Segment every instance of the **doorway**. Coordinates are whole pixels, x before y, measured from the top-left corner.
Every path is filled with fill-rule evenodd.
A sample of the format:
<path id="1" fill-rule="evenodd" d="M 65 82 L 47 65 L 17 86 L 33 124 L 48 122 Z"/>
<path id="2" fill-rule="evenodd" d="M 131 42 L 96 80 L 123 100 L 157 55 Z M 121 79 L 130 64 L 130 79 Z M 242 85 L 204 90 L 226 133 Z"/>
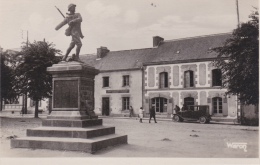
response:
<path id="1" fill-rule="evenodd" d="M 109 97 L 103 97 L 102 100 L 102 115 L 105 116 L 109 116 L 110 108 L 110 103 L 109 105 L 110 101 L 109 103 Z"/>
<path id="2" fill-rule="evenodd" d="M 167 99 L 165 98 L 159 97 L 158 97 L 151 99 L 152 101 L 152 107 L 154 107 L 156 112 L 158 113 L 162 113 L 167 112 Z"/>
<path id="3" fill-rule="evenodd" d="M 193 105 L 195 105 L 194 98 L 192 97 L 188 97 L 184 98 L 184 104 L 187 106 L 191 106 L 190 109 L 194 111 L 194 109 Z"/>
<path id="4" fill-rule="evenodd" d="M 213 102 L 213 110 L 214 114 L 222 114 L 223 111 L 222 98 L 218 97 L 215 97 L 211 100 L 213 100 L 212 104 Z"/>

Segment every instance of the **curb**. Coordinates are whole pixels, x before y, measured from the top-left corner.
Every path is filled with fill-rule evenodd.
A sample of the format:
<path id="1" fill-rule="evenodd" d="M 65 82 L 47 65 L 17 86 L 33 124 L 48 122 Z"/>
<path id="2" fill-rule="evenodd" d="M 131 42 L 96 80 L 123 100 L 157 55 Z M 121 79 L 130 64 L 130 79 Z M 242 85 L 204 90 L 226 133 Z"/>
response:
<path id="1" fill-rule="evenodd" d="M 6 115 L 0 114 L 0 117 L 9 118 L 34 118 L 34 114 L 27 114 L 23 115 L 13 114 Z M 105 119 L 124 119 L 137 120 L 140 118 L 136 117 L 131 117 L 133 118 L 127 117 L 118 117 L 102 116 L 98 116 L 98 118 Z M 218 124 L 235 125 L 241 125 L 239 124 L 234 124 L 233 122 L 229 121 L 223 121 L 223 120 L 221 121 L 211 120 L 210 123 L 214 124 Z M 156 118 L 157 121 L 161 121 L 172 122 L 172 119 L 166 119 L 160 118 Z M 39 118 L 43 118 L 43 119 L 47 118 L 47 115 L 49 114 L 39 114 Z M 149 120 L 149 118 L 143 118 L 143 120 Z"/>

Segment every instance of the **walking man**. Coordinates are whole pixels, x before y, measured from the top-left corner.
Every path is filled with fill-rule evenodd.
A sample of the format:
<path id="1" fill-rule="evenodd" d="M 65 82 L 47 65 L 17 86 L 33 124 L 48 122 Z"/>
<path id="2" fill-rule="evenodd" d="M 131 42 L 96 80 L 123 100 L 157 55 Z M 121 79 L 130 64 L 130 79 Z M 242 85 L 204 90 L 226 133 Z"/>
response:
<path id="1" fill-rule="evenodd" d="M 150 115 L 149 124 L 151 120 L 151 118 L 154 118 L 155 123 L 157 123 L 156 120 L 155 114 L 156 116 L 155 112 L 155 108 L 153 106 L 150 110 Z"/>
<path id="2" fill-rule="evenodd" d="M 66 61 L 66 59 L 69 54 L 74 47 L 77 46 L 76 51 L 75 59 L 72 60 L 77 61 L 79 61 L 79 56 L 80 50 L 82 46 L 82 43 L 80 38 L 82 38 L 84 37 L 81 30 L 81 26 L 82 18 L 80 14 L 81 13 L 75 13 L 76 4 L 69 4 L 68 9 L 69 12 L 62 22 L 55 28 L 55 30 L 59 30 L 62 27 L 67 24 L 70 26 L 68 27 L 70 28 L 66 29 L 65 35 L 68 36 L 72 36 L 72 40 L 67 50 L 65 55 L 62 60 L 62 61 Z"/>

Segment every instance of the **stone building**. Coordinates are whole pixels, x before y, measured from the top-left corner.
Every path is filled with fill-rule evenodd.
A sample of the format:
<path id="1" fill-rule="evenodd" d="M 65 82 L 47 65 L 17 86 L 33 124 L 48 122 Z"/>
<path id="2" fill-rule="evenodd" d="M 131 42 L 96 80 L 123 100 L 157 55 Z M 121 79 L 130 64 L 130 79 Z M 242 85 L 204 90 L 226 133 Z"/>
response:
<path id="1" fill-rule="evenodd" d="M 155 107 L 157 115 L 162 117 L 169 118 L 175 105 L 182 107 L 184 103 L 188 105 L 209 105 L 211 114 L 216 117 L 237 117 L 237 100 L 236 96 L 229 96 L 225 95 L 226 89 L 221 87 L 221 73 L 219 69 L 214 67 L 212 63 L 218 55 L 212 51 L 212 48 L 221 46 L 231 34 L 219 34 L 215 35 L 203 36 L 174 40 L 164 41 L 164 39 L 158 36 L 153 38 L 153 47 L 149 48 L 118 51 L 110 51 L 105 47 L 97 48 L 97 55 L 82 55 L 80 58 L 86 63 L 101 71 L 95 78 L 95 112 L 100 115 L 115 116 L 129 116 L 129 105 L 133 106 L 136 115 L 140 107 L 144 107 L 145 111 L 145 115 L 149 115 L 149 108 Z"/>
<path id="2" fill-rule="evenodd" d="M 225 96 L 226 89 L 222 88 L 221 73 L 220 69 L 214 67 L 212 63 L 214 59 L 216 59 L 217 54 L 210 50 L 215 47 L 221 46 L 230 35 L 231 34 L 219 34 L 217 35 L 203 36 L 191 38 L 178 39 L 178 40 L 165 41 L 160 37 L 154 37 L 154 47 L 157 47 L 156 52 L 149 62 L 144 64 L 144 100 L 143 104 L 147 112 L 150 107 L 154 106 L 157 114 L 168 118 L 177 104 L 181 108 L 183 104 L 190 105 L 209 105 L 210 109 L 210 114 L 216 117 L 236 117 L 237 113 L 237 100 L 236 96 Z"/>
<path id="3" fill-rule="evenodd" d="M 142 64 L 149 59 L 149 55 L 154 48 L 142 49 L 131 50 L 115 51 L 110 51 L 105 47 L 101 47 L 97 49 L 97 55 L 85 55 L 79 56 L 81 60 L 99 70 L 100 72 L 95 78 L 95 113 L 99 115 L 108 116 L 129 116 L 129 107 L 132 106 L 134 111 L 134 114 L 137 115 L 139 109 L 142 105 L 143 95 L 143 71 Z"/>

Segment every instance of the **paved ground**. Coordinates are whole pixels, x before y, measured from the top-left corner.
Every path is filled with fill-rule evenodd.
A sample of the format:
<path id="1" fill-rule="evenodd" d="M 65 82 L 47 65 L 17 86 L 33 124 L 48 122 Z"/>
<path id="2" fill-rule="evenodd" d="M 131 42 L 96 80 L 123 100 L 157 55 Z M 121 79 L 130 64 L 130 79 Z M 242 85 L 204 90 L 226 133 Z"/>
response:
<path id="1" fill-rule="evenodd" d="M 188 123 L 176 123 L 168 121 L 158 121 L 158 123 L 153 122 L 149 124 L 147 120 L 144 120 L 144 123 L 140 123 L 135 118 L 129 119 L 124 119 L 104 118 L 103 121 L 104 125 L 116 126 L 116 134 L 128 134 L 128 144 L 105 149 L 98 152 L 93 155 L 88 153 L 61 151 L 42 150 L 22 149 L 10 149 L 10 140 L 8 137 L 16 135 L 16 136 L 21 137 L 25 136 L 26 129 L 40 126 L 42 118 L 36 119 L 29 117 L 11 118 L 1 117 L 1 136 L 0 157 L 56 157 L 106 157 L 104 158 L 113 157 L 136 157 L 179 158 L 259 158 L 259 127 L 252 127 L 229 124 L 210 124 Z M 246 151 L 243 149 L 237 149 L 229 148 L 227 143 L 232 143 L 240 142 L 247 143 Z"/>

